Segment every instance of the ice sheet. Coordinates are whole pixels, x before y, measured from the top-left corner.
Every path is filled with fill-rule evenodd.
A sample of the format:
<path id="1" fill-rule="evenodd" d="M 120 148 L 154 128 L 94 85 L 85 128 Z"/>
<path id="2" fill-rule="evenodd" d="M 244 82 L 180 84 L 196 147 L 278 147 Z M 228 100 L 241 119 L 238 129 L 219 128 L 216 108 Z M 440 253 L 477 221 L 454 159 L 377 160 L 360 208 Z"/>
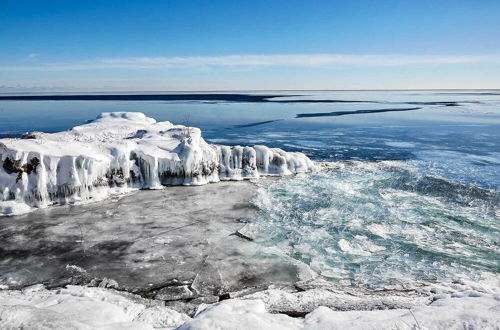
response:
<path id="1" fill-rule="evenodd" d="M 61 286 L 67 283 L 97 285 L 104 287 L 113 287 L 168 301 L 182 300 L 203 296 L 215 296 L 245 289 L 264 289 L 271 285 L 290 285 L 297 281 L 310 279 L 313 275 L 308 267 L 275 249 L 263 247 L 234 234 L 246 224 L 241 222 L 253 216 L 254 211 L 249 202 L 256 189 L 254 184 L 248 181 L 235 182 L 222 182 L 199 187 L 171 187 L 167 189 L 138 191 L 115 201 L 106 201 L 76 206 L 64 206 L 38 210 L 27 215 L 3 218 L 0 224 L 0 238 L 2 242 L 0 257 L 0 285 L 16 288 L 43 282 L 49 286 Z"/>

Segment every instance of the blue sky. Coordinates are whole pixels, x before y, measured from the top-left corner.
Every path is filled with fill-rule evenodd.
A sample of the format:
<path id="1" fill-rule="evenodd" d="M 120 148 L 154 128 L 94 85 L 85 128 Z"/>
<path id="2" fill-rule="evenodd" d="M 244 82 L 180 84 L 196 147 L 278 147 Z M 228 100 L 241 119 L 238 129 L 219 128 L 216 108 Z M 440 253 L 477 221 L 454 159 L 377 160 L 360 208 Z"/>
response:
<path id="1" fill-rule="evenodd" d="M 411 0 L 389 1 L 297 1 L 291 0 L 213 1 L 138 1 L 91 1 L 50 1 L 0 0 L 0 84 L 2 90 L 24 89 L 141 90 L 230 90 L 253 89 L 372 89 L 395 88 L 500 88 L 500 1 L 481 0 L 473 1 L 415 1 Z"/>

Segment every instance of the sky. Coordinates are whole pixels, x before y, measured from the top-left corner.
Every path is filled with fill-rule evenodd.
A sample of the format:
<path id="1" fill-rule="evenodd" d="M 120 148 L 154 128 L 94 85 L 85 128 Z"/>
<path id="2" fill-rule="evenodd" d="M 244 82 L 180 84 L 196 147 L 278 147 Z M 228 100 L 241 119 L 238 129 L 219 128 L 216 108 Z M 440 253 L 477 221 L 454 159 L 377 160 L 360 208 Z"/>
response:
<path id="1" fill-rule="evenodd" d="M 0 0 L 0 91 L 33 90 L 135 91 L 308 89 L 415 89 L 438 88 L 500 88 L 500 0 L 451 1 L 445 0 L 309 1 L 287 0 L 209 0 L 203 1 L 181 0 L 90 0 L 54 1 Z"/>

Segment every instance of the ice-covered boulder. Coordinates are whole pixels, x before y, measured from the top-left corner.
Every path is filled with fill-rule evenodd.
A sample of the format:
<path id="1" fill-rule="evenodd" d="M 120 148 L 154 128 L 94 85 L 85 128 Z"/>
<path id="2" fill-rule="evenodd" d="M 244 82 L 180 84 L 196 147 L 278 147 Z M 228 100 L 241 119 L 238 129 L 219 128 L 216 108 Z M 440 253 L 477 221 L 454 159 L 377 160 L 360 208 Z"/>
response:
<path id="1" fill-rule="evenodd" d="M 166 185 L 200 185 L 221 180 L 238 180 L 254 178 L 264 175 L 284 175 L 312 171 L 314 166 L 311 160 L 301 153 L 291 153 L 263 146 L 244 147 L 238 146 L 233 147 L 208 144 L 202 137 L 200 129 L 164 122 L 157 122 L 141 113 L 114 112 L 100 114 L 97 119 L 86 124 L 74 127 L 70 130 L 52 134 L 36 132 L 21 139 L 14 138 L 0 139 L 0 214 L 15 214 L 29 211 L 34 207 L 44 207 L 54 204 L 63 204 L 103 199 L 112 194 L 140 188 L 156 189 Z"/>

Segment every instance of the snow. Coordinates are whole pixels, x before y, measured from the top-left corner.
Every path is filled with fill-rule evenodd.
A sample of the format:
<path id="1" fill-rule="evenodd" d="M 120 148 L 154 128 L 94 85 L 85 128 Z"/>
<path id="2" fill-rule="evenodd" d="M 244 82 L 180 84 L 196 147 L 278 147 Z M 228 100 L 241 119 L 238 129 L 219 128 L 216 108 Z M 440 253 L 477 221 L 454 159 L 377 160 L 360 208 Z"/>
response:
<path id="1" fill-rule="evenodd" d="M 32 207 L 41 208 L 51 205 L 86 202 L 90 200 L 99 200 L 134 189 L 158 189 L 168 185 L 201 185 L 222 180 L 239 180 L 255 178 L 265 175 L 285 175 L 313 171 L 314 163 L 302 153 L 289 153 L 282 150 L 261 146 L 233 147 L 208 144 L 202 137 L 199 128 L 175 125 L 167 121 L 157 122 L 141 113 L 122 112 L 100 114 L 96 120 L 69 130 L 52 134 L 36 132 L 23 139 L 0 139 L 0 159 L 2 163 L 0 170 L 0 215 L 27 213 Z"/>
<path id="2" fill-rule="evenodd" d="M 447 298 L 438 300 L 429 305 L 420 306 L 410 309 L 401 309 L 366 311 L 334 311 L 326 307 L 319 307 L 302 318 L 294 318 L 279 314 L 272 314 L 266 311 L 264 303 L 260 300 L 251 300 L 247 301 L 235 299 L 223 302 L 207 307 L 186 323 L 180 329 L 184 330 L 207 329 L 270 329 L 274 330 L 287 329 L 441 329 L 498 329 L 500 322 L 500 295 L 486 295 L 481 297 Z"/>
<path id="3" fill-rule="evenodd" d="M 69 285 L 65 289 L 48 290 L 41 285 L 37 285 L 21 290 L 0 290 L 0 329 L 100 329 L 169 329 L 178 328 L 183 330 L 206 329 L 269 329 L 273 330 L 288 329 L 453 329 L 498 329 L 500 322 L 500 294 L 486 294 L 471 290 L 462 292 L 462 296 L 448 295 L 436 296 L 431 304 L 421 304 L 410 308 L 342 311 L 322 306 L 316 308 L 302 317 L 291 317 L 283 313 L 270 313 L 268 304 L 261 299 L 254 299 L 251 295 L 243 298 L 225 300 L 214 304 L 200 304 L 192 318 L 162 305 L 159 301 L 145 299 L 135 295 L 110 289 Z M 310 292 L 314 296 L 317 292 Z"/>
<path id="4" fill-rule="evenodd" d="M 425 329 L 498 329 L 500 318 L 497 313 L 500 309 L 499 296 L 486 296 L 481 298 L 469 298 L 456 299 L 450 298 L 439 300 L 427 306 L 422 306 L 409 310 L 385 310 L 362 312 L 364 311 L 349 311 L 345 312 L 333 311 L 325 307 L 320 307 L 313 312 L 307 315 L 304 321 L 304 327 L 308 329 Z"/>
<path id="5" fill-rule="evenodd" d="M 14 214 L 19 215 L 27 213 L 31 211 L 32 209 L 30 206 L 23 202 L 18 201 L 14 200 L 3 200 L 5 201 L 0 201 L 1 204 L 0 209 L 0 215 L 9 215 Z"/>
<path id="6" fill-rule="evenodd" d="M 248 301 L 236 299 L 221 302 L 208 307 L 197 314 L 193 322 L 187 322 L 178 330 L 224 329 L 250 329 L 273 330 L 278 330 L 299 329 L 301 325 L 301 320 L 292 318 L 282 314 L 271 314 L 266 311 L 264 302 L 257 300 L 248 300 Z"/>
<path id="7" fill-rule="evenodd" d="M 176 328 L 190 319 L 187 315 L 182 314 L 149 300 L 144 299 L 137 296 L 108 289 L 73 286 L 58 290 L 48 290 L 39 285 L 19 291 L 0 291 L 0 329 L 16 329 L 20 328 L 33 329 L 93 329 L 97 328 L 114 329 L 131 329 Z"/>

